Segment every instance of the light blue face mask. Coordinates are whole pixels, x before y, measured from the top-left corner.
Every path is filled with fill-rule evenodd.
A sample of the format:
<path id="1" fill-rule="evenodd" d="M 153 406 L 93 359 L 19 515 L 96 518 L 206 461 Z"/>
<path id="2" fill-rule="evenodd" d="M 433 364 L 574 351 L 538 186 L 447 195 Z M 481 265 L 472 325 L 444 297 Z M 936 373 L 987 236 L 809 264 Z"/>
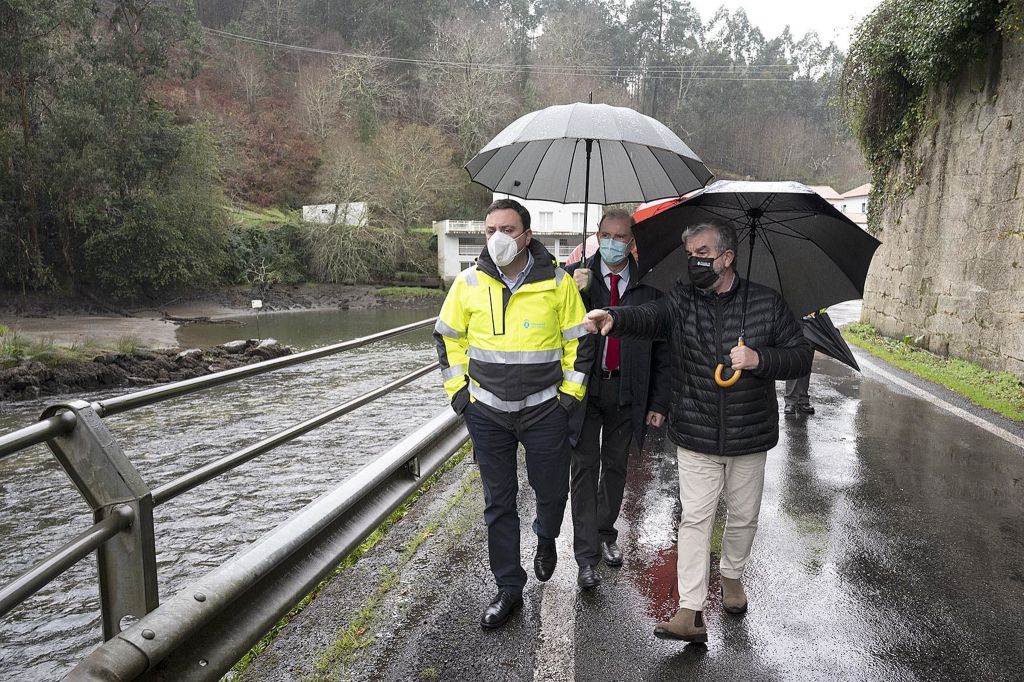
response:
<path id="1" fill-rule="evenodd" d="M 602 260 L 606 263 L 612 265 L 617 265 L 626 259 L 628 251 L 629 244 L 606 238 L 600 240 L 600 245 L 599 247 Z"/>

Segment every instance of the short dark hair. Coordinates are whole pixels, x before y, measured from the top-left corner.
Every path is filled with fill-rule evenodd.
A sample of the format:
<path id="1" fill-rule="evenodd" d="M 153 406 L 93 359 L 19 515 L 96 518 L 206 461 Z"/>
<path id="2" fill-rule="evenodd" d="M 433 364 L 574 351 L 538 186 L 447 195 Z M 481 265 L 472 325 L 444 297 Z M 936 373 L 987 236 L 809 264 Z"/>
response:
<path id="1" fill-rule="evenodd" d="M 485 216 L 489 215 L 494 212 L 499 210 L 510 209 L 515 210 L 519 215 L 524 228 L 524 231 L 530 229 L 531 223 L 531 219 L 529 211 L 520 203 L 510 198 L 494 200 L 487 209 Z"/>
<path id="2" fill-rule="evenodd" d="M 737 246 L 738 242 L 736 230 L 731 224 L 722 223 L 714 221 L 707 221 L 687 227 L 682 234 L 681 238 L 684 249 L 689 238 L 696 235 L 709 230 L 715 232 L 716 238 L 716 244 L 721 254 L 730 249 L 737 254 Z"/>
<path id="3" fill-rule="evenodd" d="M 619 208 L 610 208 L 605 211 L 598 223 L 599 228 L 607 218 L 620 219 L 627 221 L 630 228 L 635 226 L 636 222 L 631 213 Z"/>

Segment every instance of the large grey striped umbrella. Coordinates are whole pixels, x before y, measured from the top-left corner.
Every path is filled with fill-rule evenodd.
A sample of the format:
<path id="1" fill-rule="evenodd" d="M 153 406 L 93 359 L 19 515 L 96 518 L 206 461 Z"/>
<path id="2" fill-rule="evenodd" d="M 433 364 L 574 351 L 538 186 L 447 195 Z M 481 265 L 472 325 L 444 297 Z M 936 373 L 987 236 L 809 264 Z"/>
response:
<path id="1" fill-rule="evenodd" d="M 508 126 L 485 146 L 466 166 L 472 180 L 494 191 L 526 199 L 548 200 L 563 203 L 589 203 L 608 204 L 676 197 L 704 186 L 713 175 L 685 143 L 662 123 L 628 108 L 599 104 L 575 103 L 553 106 L 524 115 Z"/>

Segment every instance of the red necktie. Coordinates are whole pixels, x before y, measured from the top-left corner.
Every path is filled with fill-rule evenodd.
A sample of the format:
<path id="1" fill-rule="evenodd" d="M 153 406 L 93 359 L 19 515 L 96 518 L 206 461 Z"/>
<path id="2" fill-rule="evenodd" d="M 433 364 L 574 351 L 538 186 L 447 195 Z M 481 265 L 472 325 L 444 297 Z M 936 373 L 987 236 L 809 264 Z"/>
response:
<path id="1" fill-rule="evenodd" d="M 605 361 L 607 371 L 613 371 L 619 369 L 620 363 L 620 339 L 608 336 L 607 339 L 607 349 Z M 620 275 L 611 272 L 610 277 L 611 282 L 610 287 L 610 306 L 617 306 L 619 303 L 619 287 Z"/>

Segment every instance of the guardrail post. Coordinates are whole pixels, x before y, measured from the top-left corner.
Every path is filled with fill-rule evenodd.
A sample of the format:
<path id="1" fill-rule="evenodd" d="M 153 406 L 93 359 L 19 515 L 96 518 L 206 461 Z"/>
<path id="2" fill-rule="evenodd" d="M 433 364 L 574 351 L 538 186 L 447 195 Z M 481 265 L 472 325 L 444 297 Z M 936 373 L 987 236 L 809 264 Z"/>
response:
<path id="1" fill-rule="evenodd" d="M 41 418 L 45 419 L 66 410 L 74 412 L 78 420 L 71 433 L 46 441 L 49 447 L 93 512 L 95 521 L 99 522 L 113 514 L 118 507 L 128 504 L 135 513 L 135 521 L 97 549 L 98 568 L 104 638 L 108 640 L 120 633 L 123 619 L 130 616 L 124 623 L 125 627 L 156 608 L 159 604 L 157 584 L 152 497 L 149 489 L 92 406 L 87 401 L 77 400 L 48 407 Z"/>

